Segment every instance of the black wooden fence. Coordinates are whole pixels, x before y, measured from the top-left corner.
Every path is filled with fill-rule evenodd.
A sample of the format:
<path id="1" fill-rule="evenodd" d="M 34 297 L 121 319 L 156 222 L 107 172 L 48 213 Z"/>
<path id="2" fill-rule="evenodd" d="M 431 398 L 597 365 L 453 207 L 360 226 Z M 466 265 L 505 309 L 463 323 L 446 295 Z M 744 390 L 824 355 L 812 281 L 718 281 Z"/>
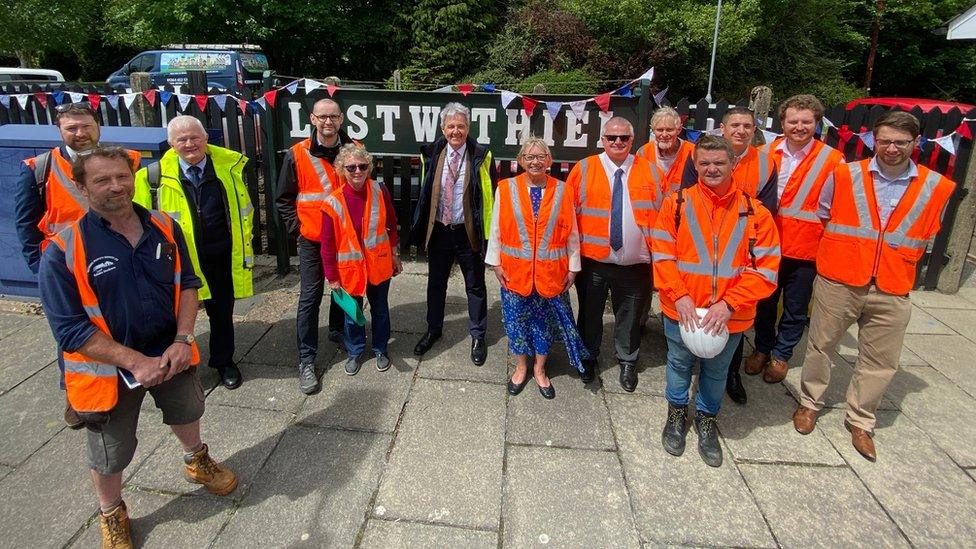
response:
<path id="1" fill-rule="evenodd" d="M 284 232 L 274 207 L 274 194 L 280 162 L 285 146 L 277 150 L 262 145 L 273 142 L 271 133 L 280 121 L 275 119 L 274 109 L 261 109 L 245 102 L 242 112 L 238 98 L 212 88 L 204 110 L 193 99 L 182 109 L 174 96 L 164 103 L 158 91 L 175 92 L 171 86 L 159 88 L 152 106 L 144 96 L 135 98 L 149 112 L 146 125 L 163 127 L 169 119 L 179 114 L 194 115 L 208 128 L 217 130 L 222 138 L 222 145 L 241 152 L 251 159 L 244 174 L 256 209 L 254 246 L 257 253 L 269 253 L 278 255 L 280 273 L 287 269 L 289 255 L 294 253 L 294 244 Z M 942 230 L 919 267 L 919 283 L 930 289 L 935 288 L 938 276 L 946 261 L 946 248 L 957 208 L 966 192 L 961 185 L 973 148 L 973 139 L 961 139 L 953 155 L 929 141 L 915 153 L 917 161 L 948 176 L 960 184 L 946 212 Z M 407 234 L 419 192 L 419 169 L 416 155 L 380 156 L 373 176 L 389 186 L 393 195 L 401 235 Z M 830 128 L 823 138 L 826 143 L 841 150 L 848 161 L 859 160 L 873 154 L 856 135 L 844 140 L 845 131 L 857 133 L 871 129 L 872 125 L 887 109 L 879 106 L 857 106 L 848 110 L 845 105 L 837 105 L 827 111 L 826 116 L 837 128 Z M 27 94 L 27 106 L 12 99 L 8 105 L 0 105 L 0 123 L 51 124 L 54 119 L 56 102 L 50 90 L 33 85 L 0 85 L 0 94 Z M 673 106 L 686 118 L 685 129 L 703 131 L 717 127 L 723 114 L 733 105 L 747 105 L 746 101 L 709 103 L 703 100 L 695 104 L 682 100 Z M 921 120 L 923 137 L 933 139 L 953 132 L 965 118 L 976 118 L 976 109 L 964 114 L 955 109 L 945 114 L 937 110 L 926 113 L 917 108 L 910 112 Z M 109 126 L 131 126 L 135 117 L 121 98 L 115 105 L 103 99 L 99 104 L 100 123 Z M 65 93 L 62 102 L 68 102 L 67 92 L 107 94 L 114 93 L 103 84 L 71 84 L 62 85 L 59 90 Z M 518 172 L 511 158 L 497 159 L 500 176 L 507 177 Z M 552 167 L 553 176 L 563 180 L 572 167 L 572 163 L 558 163 Z M 780 132 L 779 122 L 774 116 L 767 130 Z M 400 238 L 403 250 L 408 251 L 407 238 Z M 268 79 L 265 85 L 268 90 L 277 81 Z M 455 99 L 451 94 L 445 94 L 445 102 Z M 224 109 L 218 105 L 217 101 L 225 101 Z M 39 94 L 44 94 L 46 104 L 40 99 Z M 379 90 L 375 93 L 395 93 Z"/>

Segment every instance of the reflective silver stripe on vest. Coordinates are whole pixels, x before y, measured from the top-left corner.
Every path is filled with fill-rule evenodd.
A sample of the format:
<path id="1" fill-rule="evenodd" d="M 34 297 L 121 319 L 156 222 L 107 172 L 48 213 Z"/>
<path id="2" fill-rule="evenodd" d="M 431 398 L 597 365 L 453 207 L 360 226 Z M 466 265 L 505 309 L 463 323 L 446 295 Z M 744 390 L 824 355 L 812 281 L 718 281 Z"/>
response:
<path id="1" fill-rule="evenodd" d="M 89 318 L 100 318 L 103 316 L 99 305 L 98 304 L 91 306 L 82 306 Z"/>
<path id="2" fill-rule="evenodd" d="M 676 258 L 674 255 L 665 253 L 657 252 L 652 252 L 652 260 L 656 262 L 657 261 L 662 261 L 675 260 Z"/>
<path id="3" fill-rule="evenodd" d="M 512 204 L 512 209 L 518 233 L 520 247 L 516 248 L 502 244 L 501 249 L 502 253 L 511 257 L 519 258 L 525 260 L 533 260 L 532 251 L 528 233 L 522 213 L 521 200 L 519 193 L 518 185 L 515 178 L 508 178 L 505 183 L 507 183 Z"/>
<path id="4" fill-rule="evenodd" d="M 650 237 L 667 242 L 674 242 L 673 237 L 666 231 L 658 229 L 650 229 Z"/>
<path id="5" fill-rule="evenodd" d="M 789 217 L 805 221 L 817 222 L 818 219 L 813 211 L 805 211 L 801 209 L 803 205 L 807 200 L 816 180 L 818 179 L 824 167 L 831 152 L 831 148 L 827 146 L 823 146 L 817 154 L 813 161 L 811 166 L 802 182 L 798 192 L 789 206 L 779 210 L 779 214 L 784 217 Z"/>
<path id="6" fill-rule="evenodd" d="M 87 213 L 88 207 L 88 200 L 77 187 L 73 180 L 66 174 L 62 171 L 60 164 L 52 159 L 51 166 L 51 172 L 59 183 Z"/>
<path id="7" fill-rule="evenodd" d="M 757 193 L 761 191 L 766 183 L 768 182 L 771 176 L 770 167 L 769 156 L 761 151 L 757 152 L 758 158 L 758 171 L 759 179 L 756 191 Z"/>
<path id="8" fill-rule="evenodd" d="M 774 284 L 776 284 L 778 279 L 778 273 L 772 270 L 763 268 L 757 268 L 756 271 L 768 280 Z"/>
<path id="9" fill-rule="evenodd" d="M 609 237 L 601 237 L 583 234 L 581 236 L 581 242 L 585 244 L 592 244 L 604 247 L 609 246 Z"/>
<path id="10" fill-rule="evenodd" d="M 844 225 L 840 225 L 830 221 L 825 228 L 825 233 L 827 233 L 871 240 L 877 240 L 879 233 L 876 229 L 870 228 L 855 227 Z"/>
<path id="11" fill-rule="evenodd" d="M 657 204 L 653 201 L 643 200 L 637 200 L 632 202 L 633 209 L 638 210 L 649 210 L 656 211 L 658 208 Z"/>
<path id="12" fill-rule="evenodd" d="M 770 247 L 754 247 L 753 251 L 757 258 L 781 256 L 781 250 L 779 245 Z"/>
<path id="13" fill-rule="evenodd" d="M 75 244 L 74 232 L 75 230 L 73 226 L 70 226 L 62 232 L 61 237 L 65 244 L 64 254 L 67 267 L 70 273 L 74 274 L 74 266 Z"/>
<path id="14" fill-rule="evenodd" d="M 324 202 L 335 211 L 341 223 L 341 222 L 344 217 L 344 210 L 341 203 L 337 198 L 333 196 L 329 196 Z"/>
<path id="15" fill-rule="evenodd" d="M 941 174 L 931 170 L 923 183 L 922 187 L 910 211 L 901 221 L 896 229 L 884 235 L 885 242 L 892 246 L 903 246 L 922 251 L 927 246 L 928 240 L 907 237 L 907 232 L 916 224 L 922 213 L 930 202 L 935 189 L 941 179 Z"/>
<path id="16" fill-rule="evenodd" d="M 364 259 L 363 254 L 358 251 L 354 250 L 349 252 L 341 252 L 337 254 L 337 261 L 341 262 L 346 261 L 359 261 Z"/>
<path id="17" fill-rule="evenodd" d="M 579 213 L 583 215 L 595 215 L 593 214 L 587 214 L 582 211 L 590 208 L 582 208 L 582 205 L 586 203 L 587 187 L 588 158 L 584 158 L 577 164 L 580 166 L 581 174 L 581 180 L 579 193 L 580 205 L 581 208 Z M 607 217 L 609 217 L 609 213 L 607 213 Z"/>
<path id="18" fill-rule="evenodd" d="M 738 248 L 744 236 L 747 223 L 747 216 L 739 216 L 717 265 L 714 265 L 705 245 L 705 238 L 701 231 L 701 226 L 698 222 L 690 200 L 685 204 L 686 217 L 696 250 L 699 259 L 697 263 L 678 261 L 679 270 L 688 273 L 710 276 L 717 276 L 721 278 L 732 278 L 741 271 L 741 267 L 733 268 L 732 264 L 738 252 Z"/>
<path id="19" fill-rule="evenodd" d="M 843 225 L 833 221 L 828 222 L 824 232 L 838 235 L 872 240 L 877 240 L 879 232 L 875 227 L 870 213 L 864 179 L 864 174 L 860 163 L 848 165 L 851 177 L 852 186 L 851 191 L 858 222 L 858 226 Z"/>
<path id="20" fill-rule="evenodd" d="M 115 377 L 117 374 L 117 369 L 115 366 L 103 364 L 95 362 L 81 361 L 75 361 L 64 358 L 65 371 L 75 373 L 96 377 Z"/>
<path id="21" fill-rule="evenodd" d="M 317 202 L 324 201 L 329 195 L 329 193 L 323 193 L 298 193 L 296 200 L 298 202 Z"/>
<path id="22" fill-rule="evenodd" d="M 538 260 L 554 260 L 566 257 L 567 253 L 565 248 L 550 250 L 550 245 L 558 219 L 565 193 L 565 184 L 556 184 L 554 189 L 552 189 L 554 193 L 548 221 L 538 248 L 536 255 Z"/>
<path id="23" fill-rule="evenodd" d="M 72 222 L 65 222 L 61 223 L 52 223 L 48 225 L 48 228 L 52 234 L 57 234 L 71 226 Z"/>
<path id="24" fill-rule="evenodd" d="M 251 203 L 244 207 L 239 210 L 239 214 L 242 219 L 250 215 L 254 212 L 254 208 L 253 203 Z"/>
<path id="25" fill-rule="evenodd" d="M 319 180 L 324 192 L 325 196 L 331 194 L 333 190 L 333 186 L 324 164 L 325 161 L 310 154 L 309 150 L 302 147 L 298 148 L 304 154 L 310 162 Z M 299 196 L 303 194 L 313 194 L 311 193 L 300 193 Z"/>
<path id="26" fill-rule="evenodd" d="M 581 207 L 578 213 L 582 215 L 601 218 L 610 218 L 610 212 L 604 209 L 585 207 Z"/>
<path id="27" fill-rule="evenodd" d="M 371 185 L 372 196 L 369 216 L 366 221 L 366 226 L 364 229 L 364 234 L 368 235 L 364 242 L 364 246 L 368 249 L 374 249 L 380 244 L 386 242 L 388 238 L 384 227 L 379 227 L 379 223 L 381 203 L 384 199 L 382 188 L 378 182 L 372 180 Z M 376 234 L 381 230 L 382 234 Z"/>

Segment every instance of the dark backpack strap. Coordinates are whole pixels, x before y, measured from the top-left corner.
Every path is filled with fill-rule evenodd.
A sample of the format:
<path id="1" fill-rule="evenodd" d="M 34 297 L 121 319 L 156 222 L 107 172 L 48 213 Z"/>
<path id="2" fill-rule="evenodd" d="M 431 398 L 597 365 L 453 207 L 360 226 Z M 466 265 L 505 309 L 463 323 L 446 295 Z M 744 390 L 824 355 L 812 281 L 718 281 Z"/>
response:
<path id="1" fill-rule="evenodd" d="M 684 201 L 683 194 L 683 188 L 678 187 L 680 188 L 676 191 L 677 195 L 675 211 L 674 215 L 675 223 L 675 230 L 676 234 L 680 227 L 682 206 Z"/>
<path id="2" fill-rule="evenodd" d="M 755 213 L 752 202 L 752 198 L 747 194 L 743 194 L 746 201 L 746 211 L 739 214 L 740 217 L 747 217 L 747 225 L 750 229 L 748 235 L 748 251 L 753 269 L 757 269 L 757 264 L 755 251 L 755 247 L 757 240 L 758 227 L 755 218 Z M 751 224 L 748 223 L 751 219 Z"/>
<path id="3" fill-rule="evenodd" d="M 51 166 L 51 150 L 36 156 L 35 165 L 33 172 L 37 190 L 42 202 L 45 200 L 46 186 L 46 182 L 48 178 Z"/>
<path id="4" fill-rule="evenodd" d="M 161 185 L 161 167 L 159 162 L 153 162 L 147 166 L 147 176 L 151 198 L 151 210 L 159 210 L 159 205 L 158 190 Z"/>

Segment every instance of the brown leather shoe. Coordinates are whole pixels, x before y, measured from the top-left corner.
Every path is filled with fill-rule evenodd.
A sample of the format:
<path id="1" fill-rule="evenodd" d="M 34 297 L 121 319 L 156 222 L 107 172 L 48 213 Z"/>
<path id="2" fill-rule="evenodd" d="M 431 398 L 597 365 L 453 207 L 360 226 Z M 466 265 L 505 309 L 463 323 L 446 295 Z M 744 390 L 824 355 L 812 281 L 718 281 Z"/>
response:
<path id="1" fill-rule="evenodd" d="M 102 539 L 102 545 L 103 549 L 133 549 L 130 524 L 125 503 L 121 502 L 111 513 L 107 514 L 99 512 L 99 520 Z"/>
<path id="2" fill-rule="evenodd" d="M 813 430 L 816 424 L 818 412 L 812 409 L 799 405 L 798 406 L 793 415 L 793 422 L 795 430 L 799 433 L 805 435 L 810 434 Z"/>
<path id="3" fill-rule="evenodd" d="M 768 354 L 755 351 L 745 359 L 743 368 L 745 372 L 750 375 L 756 375 L 762 372 L 768 363 L 770 358 Z"/>
<path id="4" fill-rule="evenodd" d="M 779 383 L 786 377 L 789 367 L 788 362 L 773 357 L 763 374 L 763 380 L 768 383 Z"/>
<path id="5" fill-rule="evenodd" d="M 85 425 L 85 423 L 66 399 L 64 415 L 64 420 L 68 427 L 74 430 L 82 429 Z"/>
<path id="6" fill-rule="evenodd" d="M 852 444 L 857 451 L 868 461 L 875 462 L 877 457 L 874 443 L 870 433 L 865 430 L 852 425 L 845 420 L 845 426 L 852 436 Z"/>
<path id="7" fill-rule="evenodd" d="M 205 443 L 202 449 L 195 453 L 184 457 L 186 478 L 191 482 L 202 484 L 207 490 L 216 495 L 223 496 L 232 492 L 238 486 L 238 480 L 234 472 L 214 461 L 209 455 L 208 447 Z"/>

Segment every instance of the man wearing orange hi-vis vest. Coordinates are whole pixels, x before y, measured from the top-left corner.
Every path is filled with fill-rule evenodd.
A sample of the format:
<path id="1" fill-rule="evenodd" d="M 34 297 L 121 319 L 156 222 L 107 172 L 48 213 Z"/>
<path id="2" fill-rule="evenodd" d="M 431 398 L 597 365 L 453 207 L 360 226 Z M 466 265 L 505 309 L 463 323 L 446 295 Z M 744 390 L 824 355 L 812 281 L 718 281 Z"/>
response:
<path id="1" fill-rule="evenodd" d="M 96 148 L 86 156 L 78 156 L 72 167 L 78 186 L 91 207 L 84 216 L 54 237 L 42 256 L 40 271 L 41 298 L 52 330 L 63 355 L 67 398 L 87 425 L 87 458 L 101 510 L 99 516 L 104 547 L 132 547 L 127 510 L 121 496 L 122 474 L 135 454 L 137 426 L 141 404 L 148 391 L 183 447 L 186 477 L 217 495 L 227 495 L 237 487 L 236 474 L 214 462 L 200 436 L 200 420 L 204 411 L 204 395 L 195 368 L 200 356 L 192 332 L 198 309 L 197 289 L 202 283 L 195 275 L 180 227 L 168 215 L 133 204 L 134 171 L 125 149 Z"/>
<path id="2" fill-rule="evenodd" d="M 715 420 L 722 402 L 730 359 L 744 332 L 753 324 L 757 302 L 774 291 L 780 260 L 779 239 L 773 218 L 765 207 L 733 184 L 731 176 L 734 154 L 730 144 L 722 137 L 702 136 L 693 155 L 699 174 L 699 184 L 679 191 L 666 198 L 657 219 L 652 241 L 654 278 L 664 316 L 664 329 L 668 347 L 666 378 L 667 418 L 662 434 L 663 447 L 674 456 L 684 452 L 689 393 L 695 361 L 701 363 L 694 425 L 699 438 L 698 450 L 706 464 L 717 468 L 722 462 L 722 451 L 717 437 Z M 722 336 L 727 332 L 729 337 L 717 354 L 696 356 L 683 340 L 682 332 L 704 331 L 707 335 Z M 703 316 L 695 309 L 707 309 Z"/>
<path id="3" fill-rule="evenodd" d="M 609 291 L 614 313 L 614 343 L 616 359 L 620 366 L 620 385 L 625 391 L 633 392 L 637 384 L 636 364 L 640 348 L 640 321 L 650 306 L 652 285 L 650 274 L 650 236 L 662 198 L 660 172 L 645 159 L 630 154 L 634 135 L 632 124 L 624 118 L 614 117 L 606 123 L 601 140 L 605 152 L 585 158 L 575 165 L 567 178 L 567 185 L 574 193 L 581 244 L 582 268 L 575 282 L 579 300 L 577 326 L 590 358 L 583 361 L 582 380 L 587 383 L 594 378 L 603 334 L 603 315 Z"/>
<path id="4" fill-rule="evenodd" d="M 816 216 L 817 202 L 823 185 L 838 164 L 843 163 L 843 154 L 815 138 L 816 129 L 823 119 L 824 107 L 813 95 L 798 95 L 789 98 L 780 105 L 779 114 L 784 136 L 764 146 L 762 150 L 772 156 L 779 170 L 777 195 L 780 202 L 776 217 L 782 248 L 782 257 L 777 288 L 773 294 L 759 303 L 755 325 L 755 351 L 743 361 L 745 373 L 752 375 L 762 374 L 766 383 L 778 383 L 786 377 L 790 360 L 807 324 L 809 306 L 816 269 L 814 261 L 824 228 Z M 778 304 L 782 297 L 782 313 L 777 324 Z"/>
<path id="5" fill-rule="evenodd" d="M 678 137 L 682 129 L 682 122 L 679 113 L 671 107 L 661 107 L 652 114 L 650 123 L 654 139 L 638 149 L 637 156 L 644 158 L 660 171 L 663 181 L 662 191 L 665 197 L 676 190 L 682 184 L 682 177 L 686 170 L 687 165 L 692 163 L 693 144 Z"/>
<path id="6" fill-rule="evenodd" d="M 852 323 L 858 323 L 858 358 L 846 394 L 847 408 L 845 424 L 852 436 L 852 444 L 863 457 L 874 462 L 877 453 L 871 436 L 876 422 L 875 412 L 888 385 L 897 370 L 904 336 L 911 314 L 910 290 L 914 287 L 917 261 L 922 257 L 930 240 L 938 233 L 945 208 L 956 186 L 944 176 L 910 160 L 919 139 L 919 122 L 912 114 L 891 110 L 874 123 L 875 157 L 837 167 L 823 189 L 817 214 L 826 227 L 816 257 L 817 276 L 814 285 L 814 302 L 807 348 L 800 380 L 800 403 L 793 417 L 795 430 L 805 435 L 813 431 L 830 380 L 831 364 L 829 356 Z"/>

